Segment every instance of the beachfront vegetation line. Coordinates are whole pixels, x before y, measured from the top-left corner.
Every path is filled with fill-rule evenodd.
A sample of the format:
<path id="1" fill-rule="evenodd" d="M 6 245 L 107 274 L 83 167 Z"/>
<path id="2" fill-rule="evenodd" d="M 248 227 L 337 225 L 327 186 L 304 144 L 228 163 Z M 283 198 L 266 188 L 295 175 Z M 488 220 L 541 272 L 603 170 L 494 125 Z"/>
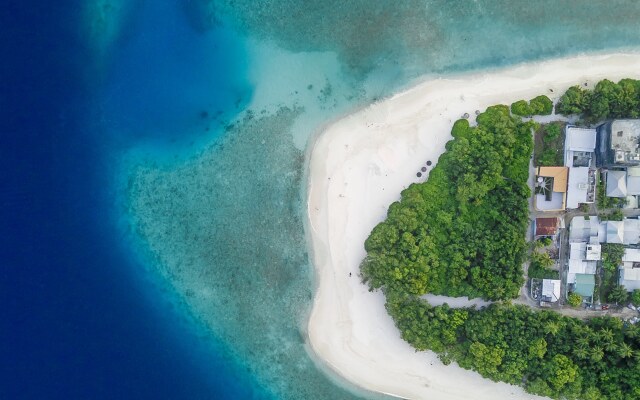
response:
<path id="1" fill-rule="evenodd" d="M 473 308 L 452 309 L 447 305 L 433 306 L 418 296 L 428 293 L 502 300 L 516 297 L 523 283 L 522 264 L 526 250 L 525 231 L 528 224 L 528 201 L 530 190 L 527 184 L 529 158 L 532 150 L 531 132 L 535 124 L 510 115 L 513 107 L 493 106 L 477 117 L 478 127 L 470 127 L 466 120 L 457 121 L 452 128 L 452 138 L 426 182 L 412 185 L 402 192 L 401 201 L 391 204 L 386 220 L 375 227 L 365 243 L 367 255 L 361 266 L 361 275 L 372 290 L 382 288 L 386 297 L 386 308 L 405 340 L 418 350 L 433 350 L 446 365 L 453 361 L 490 379 L 523 386 L 528 392 L 560 399 L 619 400 L 640 398 L 640 326 L 627 323 L 618 318 L 598 317 L 584 321 L 547 310 L 533 310 L 526 306 L 498 302 L 480 310 Z M 625 79 L 616 84 L 609 81 L 600 81 L 592 91 L 574 86 L 562 96 L 557 108 L 560 113 L 579 114 L 588 122 L 610 118 L 634 118 L 640 115 L 640 81 Z M 621 257 L 621 246 L 603 246 L 604 272 L 611 272 Z M 640 304 L 640 292 L 634 292 L 634 302 Z M 619 294 L 613 291 L 605 296 L 616 298 Z M 540 260 L 540 268 L 544 273 L 545 260 Z M 523 101 L 517 107 L 532 106 Z"/>
<path id="2" fill-rule="evenodd" d="M 516 297 L 523 282 L 521 267 L 527 247 L 524 232 L 528 224 L 528 200 L 530 190 L 527 184 L 529 159 L 532 149 L 531 130 L 535 124 L 511 116 L 507 106 L 493 106 L 477 117 L 478 125 L 471 128 L 466 120 L 456 121 L 452 133 L 455 139 L 447 143 L 446 151 L 430 174 L 427 182 L 412 185 L 402 192 L 402 199 L 390 206 L 386 220 L 375 227 L 365 244 L 367 256 L 362 265 L 361 274 L 372 289 L 384 287 L 415 295 L 431 293 L 453 296 L 481 297 L 493 300 L 507 299 Z"/>
<path id="3" fill-rule="evenodd" d="M 597 83 L 593 90 L 588 89 L 578 86 L 574 86 L 568 89 L 560 99 L 556 107 L 556 113 L 565 115 L 576 114 L 580 115 L 588 121 L 595 122 L 607 119 L 618 118 L 636 118 L 640 117 L 640 80 L 628 79 L 622 79 L 617 83 L 607 80 L 603 80 Z"/>
<path id="4" fill-rule="evenodd" d="M 548 115 L 552 114 L 553 110 L 553 103 L 551 99 L 544 95 L 535 97 L 528 102 L 524 100 L 520 100 L 512 103 L 510 108 L 512 113 L 515 115 L 526 117 L 534 115 Z"/>

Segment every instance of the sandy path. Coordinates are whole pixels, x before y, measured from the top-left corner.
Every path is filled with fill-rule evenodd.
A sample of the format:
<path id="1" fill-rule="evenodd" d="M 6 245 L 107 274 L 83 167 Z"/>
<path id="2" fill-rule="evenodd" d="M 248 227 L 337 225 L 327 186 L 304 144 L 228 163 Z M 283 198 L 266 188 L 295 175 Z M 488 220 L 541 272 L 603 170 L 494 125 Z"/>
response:
<path id="1" fill-rule="evenodd" d="M 384 299 L 381 293 L 369 293 L 356 276 L 359 264 L 365 254 L 363 243 L 373 227 L 385 217 L 387 207 L 399 197 L 399 192 L 410 184 L 425 179 L 416 177 L 416 172 L 429 160 L 435 164 L 445 145 L 453 122 L 465 113 L 474 117 L 475 110 L 484 110 L 487 106 L 545 94 L 555 98 L 571 85 L 588 83 L 589 87 L 604 77 L 616 81 L 624 77 L 640 77 L 640 54 L 584 56 L 519 66 L 486 73 L 457 76 L 429 81 L 331 124 L 316 140 L 310 156 L 308 190 L 308 230 L 313 258 L 318 276 L 318 287 L 308 328 L 311 344 L 318 356 L 347 380 L 367 389 L 407 398 L 436 400 L 455 399 L 493 400 L 506 399 L 534 399 L 539 397 L 526 394 L 521 388 L 492 382 L 454 365 L 444 367 L 431 352 L 416 353 L 401 337 L 384 308 Z"/>

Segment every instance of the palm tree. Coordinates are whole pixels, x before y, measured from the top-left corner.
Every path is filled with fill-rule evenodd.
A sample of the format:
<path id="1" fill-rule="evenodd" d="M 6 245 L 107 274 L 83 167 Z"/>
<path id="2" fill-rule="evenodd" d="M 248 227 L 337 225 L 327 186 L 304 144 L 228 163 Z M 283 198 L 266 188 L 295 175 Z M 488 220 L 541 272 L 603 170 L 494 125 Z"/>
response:
<path id="1" fill-rule="evenodd" d="M 629 358 L 634 355 L 634 352 L 632 348 L 629 344 L 622 342 L 618 348 L 618 355 L 622 358 Z"/>
<path id="2" fill-rule="evenodd" d="M 549 321 L 546 325 L 545 323 L 544 329 L 545 333 L 554 336 L 558 333 L 560 329 L 560 325 L 558 322 L 554 321 Z"/>
<path id="3" fill-rule="evenodd" d="M 636 325 L 629 325 L 625 331 L 625 334 L 628 338 L 635 339 L 639 337 L 640 337 L 640 328 Z"/>
<path id="4" fill-rule="evenodd" d="M 607 328 L 604 328 L 598 332 L 598 335 L 601 340 L 602 343 L 608 343 L 613 342 L 614 336 L 614 335 L 613 331 Z"/>
<path id="5" fill-rule="evenodd" d="M 577 345 L 573 350 L 573 355 L 579 359 L 586 359 L 589 357 L 590 353 L 588 347 L 584 345 Z"/>
<path id="6" fill-rule="evenodd" d="M 578 336 L 576 340 L 576 343 L 580 346 L 589 347 L 591 341 L 590 340 L 588 335 L 584 335 L 582 336 Z"/>
<path id="7" fill-rule="evenodd" d="M 609 342 L 605 342 L 604 345 L 604 349 L 609 352 L 616 352 L 617 348 L 618 350 L 618 345 L 615 341 L 611 341 Z"/>
<path id="8" fill-rule="evenodd" d="M 590 355 L 591 360 L 595 362 L 597 362 L 601 361 L 604 355 L 604 352 L 602 348 L 598 346 L 594 346 L 596 347 L 591 348 Z"/>

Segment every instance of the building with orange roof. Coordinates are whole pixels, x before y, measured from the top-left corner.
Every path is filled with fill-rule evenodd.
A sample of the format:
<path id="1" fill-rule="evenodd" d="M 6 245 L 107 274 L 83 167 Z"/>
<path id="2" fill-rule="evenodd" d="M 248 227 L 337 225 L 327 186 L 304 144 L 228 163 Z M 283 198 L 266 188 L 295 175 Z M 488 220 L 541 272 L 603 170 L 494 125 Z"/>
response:
<path id="1" fill-rule="evenodd" d="M 536 177 L 534 195 L 534 206 L 537 211 L 563 211 L 566 207 L 566 200 L 569 168 L 565 166 L 561 167 L 538 167 Z"/>

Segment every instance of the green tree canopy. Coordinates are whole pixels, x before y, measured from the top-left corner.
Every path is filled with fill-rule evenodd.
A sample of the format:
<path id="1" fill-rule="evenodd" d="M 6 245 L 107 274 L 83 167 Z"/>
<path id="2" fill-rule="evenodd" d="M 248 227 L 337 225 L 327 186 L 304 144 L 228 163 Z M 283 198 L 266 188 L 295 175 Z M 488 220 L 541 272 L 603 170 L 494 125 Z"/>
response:
<path id="1" fill-rule="evenodd" d="M 516 297 L 523 280 L 520 267 L 526 251 L 524 232 L 528 224 L 528 198 L 531 193 L 527 185 L 529 159 L 532 149 L 531 124 L 512 117 L 505 106 L 494 106 L 477 116 L 477 127 L 470 127 L 467 120 L 456 121 L 452 133 L 454 139 L 447 144 L 447 150 L 431 173 L 427 182 L 412 185 L 402 192 L 401 200 L 391 205 L 385 221 L 376 226 L 365 243 L 367 255 L 361 266 L 362 277 L 371 289 L 386 288 L 417 295 L 428 292 L 454 296 L 484 297 L 490 299 L 503 299 Z"/>
<path id="2" fill-rule="evenodd" d="M 576 293 L 570 293 L 567 300 L 568 300 L 568 304 L 572 306 L 572 307 L 576 307 L 582 304 L 582 296 Z"/>

